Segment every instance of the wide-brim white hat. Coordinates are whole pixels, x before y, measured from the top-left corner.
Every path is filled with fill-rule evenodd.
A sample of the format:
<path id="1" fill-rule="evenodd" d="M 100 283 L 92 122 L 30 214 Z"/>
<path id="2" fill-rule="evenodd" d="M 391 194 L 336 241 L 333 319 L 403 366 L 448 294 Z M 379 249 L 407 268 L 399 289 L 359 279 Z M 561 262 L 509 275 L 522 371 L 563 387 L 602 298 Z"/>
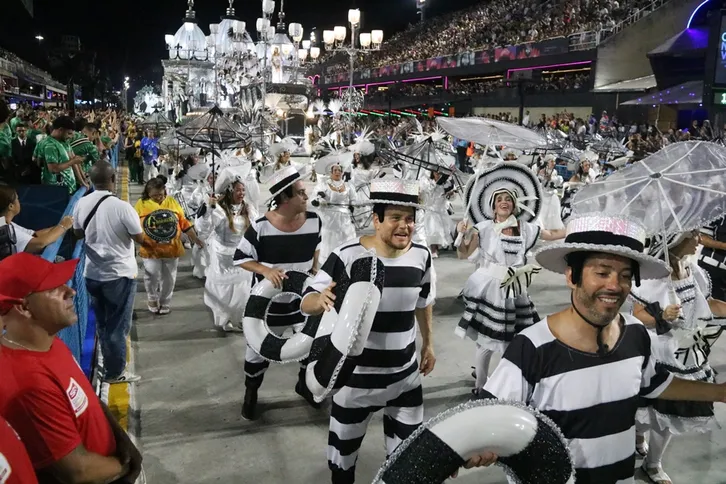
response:
<path id="1" fill-rule="evenodd" d="M 297 166 L 289 165 L 275 172 L 267 179 L 265 183 L 268 187 L 268 195 L 265 204 L 270 202 L 287 188 L 299 180 L 305 179 L 309 174 L 307 166 L 303 165 Z"/>
<path id="2" fill-rule="evenodd" d="M 352 163 L 354 155 L 353 152 L 346 152 L 342 153 L 333 153 L 320 158 L 315 161 L 314 169 L 317 174 L 322 175 L 329 175 L 334 166 L 341 166 L 344 172 Z"/>
<path id="3" fill-rule="evenodd" d="M 217 177 L 215 184 L 215 193 L 222 194 L 236 182 L 240 182 L 244 183 L 251 170 L 251 166 L 248 162 L 240 165 L 224 167 Z"/>
<path id="4" fill-rule="evenodd" d="M 293 153 L 297 150 L 298 146 L 295 140 L 289 138 L 285 138 L 279 142 L 271 144 L 268 151 L 270 156 L 274 161 L 281 154 L 285 152 Z"/>
<path id="5" fill-rule="evenodd" d="M 187 175 L 192 179 L 197 181 L 201 181 L 206 180 L 210 173 L 211 169 L 208 165 L 203 162 L 200 162 L 195 165 L 191 167 L 187 170 Z"/>
<path id="6" fill-rule="evenodd" d="M 524 222 L 531 222 L 535 220 L 541 211 L 542 203 L 542 188 L 538 179 L 527 166 L 513 162 L 502 162 L 486 169 L 477 176 L 471 177 L 465 190 L 465 195 L 468 208 L 467 216 L 474 224 L 487 220 L 493 220 L 495 216 L 492 206 L 493 196 L 499 192 L 506 191 L 515 197 L 515 217 Z"/>
<path id="7" fill-rule="evenodd" d="M 565 241 L 554 243 L 546 246 L 535 252 L 534 256 L 538 264 L 544 268 L 556 273 L 564 274 L 568 265 L 566 259 L 567 255 L 577 252 L 592 252 L 616 255 L 630 259 L 638 263 L 640 279 L 660 279 L 666 277 L 670 274 L 669 268 L 660 260 L 644 253 L 646 234 L 645 228 L 641 223 L 625 217 L 597 213 L 572 216 L 567 224 Z"/>
<path id="8" fill-rule="evenodd" d="M 425 209 L 420 203 L 418 182 L 414 181 L 408 181 L 390 177 L 386 177 L 373 180 L 370 185 L 370 196 L 368 200 L 355 204 L 365 206 L 377 204 L 393 205 L 398 206 L 409 206 L 418 209 Z"/>

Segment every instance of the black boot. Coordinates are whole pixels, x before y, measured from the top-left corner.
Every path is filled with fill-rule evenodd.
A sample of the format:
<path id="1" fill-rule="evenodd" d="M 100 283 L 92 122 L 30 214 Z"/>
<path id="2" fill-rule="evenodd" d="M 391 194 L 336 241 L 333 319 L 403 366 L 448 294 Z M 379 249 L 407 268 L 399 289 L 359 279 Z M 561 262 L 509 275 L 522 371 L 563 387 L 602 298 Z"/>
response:
<path id="1" fill-rule="evenodd" d="M 331 484 L 354 484 L 355 480 L 355 468 L 344 470 L 335 468 L 337 469 L 331 469 L 332 473 L 331 478 Z"/>
<path id="2" fill-rule="evenodd" d="M 315 409 L 321 409 L 322 404 L 315 401 L 312 393 L 307 386 L 305 379 L 306 369 L 301 367 L 299 374 L 299 378 L 295 388 L 296 393 L 305 399 L 310 406 Z"/>
<path id="3" fill-rule="evenodd" d="M 247 384 L 241 412 L 242 417 L 246 420 L 256 420 L 259 416 L 257 412 L 257 408 L 258 394 L 259 385 L 253 385 Z"/>

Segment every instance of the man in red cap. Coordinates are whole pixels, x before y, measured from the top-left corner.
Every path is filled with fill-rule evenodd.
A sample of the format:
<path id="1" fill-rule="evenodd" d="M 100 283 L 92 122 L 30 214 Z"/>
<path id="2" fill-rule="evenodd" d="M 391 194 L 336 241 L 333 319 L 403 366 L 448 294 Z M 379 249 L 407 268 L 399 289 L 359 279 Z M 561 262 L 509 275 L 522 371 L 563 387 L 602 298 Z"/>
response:
<path id="1" fill-rule="evenodd" d="M 75 292 L 66 285 L 75 272 L 77 260 L 54 264 L 27 253 L 18 253 L 0 261 L 0 313 L 6 331 L 0 338 L 0 413 L 14 428 L 25 445 L 40 481 L 46 483 L 104 483 L 133 484 L 141 471 L 141 456 L 127 435 L 99 399 L 67 347 L 55 334 L 77 322 L 73 301 Z"/>

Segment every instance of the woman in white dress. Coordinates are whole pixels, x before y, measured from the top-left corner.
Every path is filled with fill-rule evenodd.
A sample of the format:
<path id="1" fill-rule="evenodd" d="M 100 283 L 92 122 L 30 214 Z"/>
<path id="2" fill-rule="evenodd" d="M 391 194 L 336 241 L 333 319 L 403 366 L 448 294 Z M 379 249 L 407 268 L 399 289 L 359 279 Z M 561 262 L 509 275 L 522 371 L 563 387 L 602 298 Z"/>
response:
<path id="1" fill-rule="evenodd" d="M 352 162 L 351 177 L 350 184 L 352 185 L 356 195 L 356 201 L 359 203 L 366 203 L 370 198 L 370 184 L 374 177 L 377 175 L 378 171 L 372 169 L 372 164 L 369 157 L 361 157 L 359 153 L 356 153 Z M 357 207 L 354 211 L 358 227 L 367 227 L 372 219 L 372 211 L 367 207 Z"/>
<path id="2" fill-rule="evenodd" d="M 670 278 L 642 281 L 640 287 L 632 287 L 633 314 L 645 324 L 652 333 L 653 349 L 657 364 L 666 368 L 680 379 L 714 382 L 714 373 L 709 364 L 708 357 L 711 347 L 722 331 L 721 326 L 711 325 L 713 317 L 722 318 L 726 315 L 726 303 L 711 298 L 711 280 L 704 270 L 691 261 L 699 242 L 698 233 L 694 231 L 669 238 L 668 247 L 672 274 Z M 673 436 L 688 433 L 703 433 L 720 428 L 714 417 L 713 403 L 657 400 L 644 400 L 637 414 L 636 450 L 644 457 L 642 468 L 653 483 L 660 484 L 673 484 L 662 468 L 662 457 Z M 650 255 L 663 258 L 662 239 L 659 238 L 650 251 Z M 674 289 L 676 297 L 668 296 Z M 649 429 L 649 440 L 644 438 Z"/>
<path id="3" fill-rule="evenodd" d="M 423 221 L 429 246 L 431 251 L 432 258 L 438 258 L 438 249 L 450 246 L 453 242 L 452 233 L 454 229 L 454 223 L 448 211 L 448 199 L 453 192 L 454 186 L 448 175 L 432 171 L 430 177 L 423 177 L 421 183 L 421 197 L 426 209 L 423 213 Z"/>
<path id="4" fill-rule="evenodd" d="M 527 263 L 526 255 L 539 239 L 551 241 L 566 237 L 565 230 L 544 230 L 531 221 L 538 215 L 530 212 L 532 205 L 526 201 L 539 195 L 538 184 L 535 176 L 526 166 L 503 163 L 494 168 L 475 185 L 471 196 L 483 201 L 479 208 L 484 220 L 469 228 L 463 220 L 457 227 L 458 232 L 465 234 L 458 251 L 459 258 L 467 258 L 478 249 L 479 253 L 478 269 L 468 278 L 463 290 L 466 308 L 455 332 L 461 337 L 470 339 L 477 344 L 475 364 L 476 380 L 475 395 L 487 381 L 490 361 L 494 352 L 503 353 L 514 336 L 540 319 L 527 290 L 533 275 L 538 272 L 538 267 Z M 531 189 L 532 193 L 519 193 L 522 188 Z"/>
<path id="5" fill-rule="evenodd" d="M 271 62 L 272 79 L 272 83 L 283 83 L 283 60 L 278 47 L 274 47 L 270 62 Z"/>
<path id="6" fill-rule="evenodd" d="M 205 204 L 209 197 L 213 192 L 212 188 L 214 181 L 214 176 L 210 171 L 206 181 L 199 181 L 192 192 L 189 203 L 189 207 L 193 217 L 195 218 L 194 222 L 196 225 L 196 220 L 200 208 Z M 192 273 L 193 277 L 202 280 L 204 279 L 206 270 L 209 264 L 209 251 L 206 236 L 199 236 L 205 243 L 205 247 L 200 247 L 195 244 L 192 248 L 192 261 L 193 269 Z"/>
<path id="7" fill-rule="evenodd" d="M 209 206 L 204 214 L 197 219 L 196 226 L 208 238 L 209 254 L 209 264 L 205 272 L 206 276 L 204 298 L 205 304 L 213 311 L 215 328 L 224 331 L 237 331 L 241 330 L 245 306 L 249 297 L 253 274 L 233 264 L 233 255 L 250 222 L 258 217 L 258 211 L 245 201 L 246 190 L 244 183 L 246 176 L 236 176 L 234 167 L 223 170 L 215 191 L 219 197 L 214 196 L 209 198 Z"/>
<path id="8" fill-rule="evenodd" d="M 322 221 L 322 241 L 318 260 L 321 268 L 327 258 L 333 250 L 348 241 L 355 239 L 356 233 L 351 214 L 351 209 L 356 200 L 356 196 L 353 187 L 342 179 L 344 168 L 339 164 L 330 164 L 328 168 L 329 179 L 319 182 L 314 191 L 316 195 L 316 205 Z"/>
<path id="9" fill-rule="evenodd" d="M 561 218 L 561 204 L 557 189 L 562 186 L 563 178 L 558 173 L 555 167 L 556 163 L 555 158 L 550 156 L 546 160 L 546 165 L 538 172 L 538 177 L 543 187 L 542 202 L 542 208 L 540 216 L 538 220 L 540 226 L 545 229 L 564 229 L 565 227 Z"/>

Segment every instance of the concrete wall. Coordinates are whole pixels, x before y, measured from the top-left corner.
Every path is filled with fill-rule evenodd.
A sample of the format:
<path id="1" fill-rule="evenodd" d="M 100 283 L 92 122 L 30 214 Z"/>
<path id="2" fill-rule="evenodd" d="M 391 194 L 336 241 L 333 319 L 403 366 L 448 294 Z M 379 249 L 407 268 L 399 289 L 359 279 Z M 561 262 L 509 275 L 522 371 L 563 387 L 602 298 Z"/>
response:
<path id="1" fill-rule="evenodd" d="M 673 0 L 669 3 L 607 40 L 599 47 L 597 55 L 597 68 L 594 87 L 598 87 L 625 80 L 653 74 L 647 54 L 670 38 L 684 30 L 691 14 L 703 0 Z"/>

